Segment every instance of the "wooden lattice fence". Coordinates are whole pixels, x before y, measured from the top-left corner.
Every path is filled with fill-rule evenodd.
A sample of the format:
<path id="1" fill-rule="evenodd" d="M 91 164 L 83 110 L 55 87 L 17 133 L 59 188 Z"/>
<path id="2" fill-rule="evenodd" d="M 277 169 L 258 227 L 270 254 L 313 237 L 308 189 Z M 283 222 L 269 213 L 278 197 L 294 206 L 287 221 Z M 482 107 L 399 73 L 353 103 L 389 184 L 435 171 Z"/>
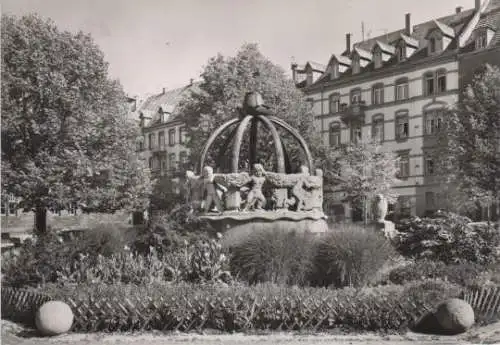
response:
<path id="1" fill-rule="evenodd" d="M 30 291 L 20 289 L 6 288 L 1 288 L 1 315 L 3 319 L 7 319 L 30 326 L 34 326 L 34 319 L 37 309 L 44 303 L 52 299 L 51 297 Z"/>
<path id="2" fill-rule="evenodd" d="M 175 330 L 186 332 L 194 330 L 215 329 L 226 331 L 271 330 L 292 331 L 290 330 L 322 331 L 344 325 L 366 330 L 387 329 L 401 329 L 409 326 L 436 306 L 437 301 L 422 301 L 414 299 L 400 300 L 389 297 L 375 299 L 354 297 L 344 298 L 332 297 L 328 295 L 323 298 L 318 296 L 304 297 L 257 297 L 247 298 L 224 296 L 160 298 L 154 300 L 150 298 L 125 298 L 120 296 L 96 300 L 88 299 L 84 300 L 65 298 L 75 315 L 72 331 L 83 332 L 110 331 Z M 3 318 L 32 325 L 36 309 L 52 297 L 28 291 L 9 288 L 2 288 L 1 302 Z M 487 289 L 466 289 L 461 296 L 474 307 L 477 317 L 485 320 L 500 316 L 500 286 Z"/>
<path id="3" fill-rule="evenodd" d="M 476 317 L 479 321 L 483 322 L 487 322 L 491 320 L 496 318 L 500 318 L 500 284 L 499 286 L 477 287 L 465 289 L 461 297 L 472 306 L 475 312 Z"/>

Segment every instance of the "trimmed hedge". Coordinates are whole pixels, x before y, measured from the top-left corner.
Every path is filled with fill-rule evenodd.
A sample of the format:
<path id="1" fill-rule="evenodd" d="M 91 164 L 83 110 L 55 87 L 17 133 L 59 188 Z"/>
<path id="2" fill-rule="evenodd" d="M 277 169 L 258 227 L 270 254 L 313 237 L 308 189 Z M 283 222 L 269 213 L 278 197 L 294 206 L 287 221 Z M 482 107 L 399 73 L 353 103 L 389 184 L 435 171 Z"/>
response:
<path id="1" fill-rule="evenodd" d="M 252 287 L 213 285 L 177 285 L 153 284 L 142 286 L 117 284 L 113 285 L 92 284 L 61 288 L 51 284 L 35 291 L 53 298 L 66 300 L 74 308 L 76 320 L 73 327 L 73 331 L 123 331 L 156 329 L 189 331 L 208 328 L 223 331 L 271 330 L 310 330 L 317 331 L 338 328 L 349 328 L 359 330 L 384 330 L 391 331 L 404 330 L 443 300 L 460 295 L 460 287 L 441 281 L 424 281 L 409 284 L 405 286 L 390 285 L 363 289 L 346 288 L 337 290 L 308 288 L 286 288 L 273 285 L 257 285 Z M 6 305 L 3 300 L 4 291 L 2 291 L 2 307 Z"/>

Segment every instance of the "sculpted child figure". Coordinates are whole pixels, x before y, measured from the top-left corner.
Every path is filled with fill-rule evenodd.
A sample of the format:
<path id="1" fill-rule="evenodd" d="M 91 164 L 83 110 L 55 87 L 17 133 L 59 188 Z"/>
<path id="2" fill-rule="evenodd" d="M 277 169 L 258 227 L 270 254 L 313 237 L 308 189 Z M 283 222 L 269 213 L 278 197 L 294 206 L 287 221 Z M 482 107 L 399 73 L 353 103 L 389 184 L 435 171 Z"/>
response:
<path id="1" fill-rule="evenodd" d="M 250 190 L 247 197 L 247 201 L 245 206 L 245 210 L 253 209 L 260 210 L 265 206 L 266 200 L 262 192 L 262 187 L 265 181 L 265 177 L 264 174 L 265 170 L 261 164 L 254 164 L 253 167 L 254 173 L 251 177 L 251 185 Z"/>
<path id="2" fill-rule="evenodd" d="M 203 192 L 205 196 L 203 207 L 204 212 L 207 212 L 211 210 L 212 203 L 214 203 L 216 208 L 218 212 L 223 212 L 222 202 L 217 190 L 219 190 L 223 192 L 227 192 L 227 189 L 223 186 L 214 182 L 214 175 L 212 167 L 207 166 L 203 168 Z"/>
<path id="3" fill-rule="evenodd" d="M 202 192 L 202 185 L 203 181 L 200 176 L 196 175 L 193 171 L 188 170 L 186 173 L 186 183 L 188 190 L 187 197 L 187 201 L 191 204 L 191 208 L 190 213 L 193 213 L 194 211 L 198 211 L 201 207 L 203 197 Z"/>

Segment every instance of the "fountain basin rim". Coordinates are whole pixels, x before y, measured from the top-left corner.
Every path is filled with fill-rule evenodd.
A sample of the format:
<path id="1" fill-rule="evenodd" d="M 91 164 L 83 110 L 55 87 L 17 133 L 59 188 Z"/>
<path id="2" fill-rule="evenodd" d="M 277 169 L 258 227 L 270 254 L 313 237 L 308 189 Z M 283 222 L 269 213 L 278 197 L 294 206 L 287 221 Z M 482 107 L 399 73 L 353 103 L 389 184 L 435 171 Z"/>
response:
<path id="1" fill-rule="evenodd" d="M 324 212 L 319 210 L 303 211 L 275 210 L 277 211 L 250 211 L 246 212 L 238 211 L 226 211 L 221 214 L 206 214 L 200 215 L 200 219 L 210 220 L 213 221 L 221 220 L 250 221 L 248 220 L 257 221 L 271 221 L 286 220 L 295 221 L 328 219 Z"/>

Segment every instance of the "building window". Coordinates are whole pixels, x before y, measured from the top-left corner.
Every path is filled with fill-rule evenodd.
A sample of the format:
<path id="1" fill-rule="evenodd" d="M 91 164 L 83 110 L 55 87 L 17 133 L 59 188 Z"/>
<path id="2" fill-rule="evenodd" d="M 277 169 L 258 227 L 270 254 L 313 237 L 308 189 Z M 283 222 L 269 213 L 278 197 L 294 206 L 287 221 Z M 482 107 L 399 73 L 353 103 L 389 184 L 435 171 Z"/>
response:
<path id="1" fill-rule="evenodd" d="M 408 138 L 409 136 L 409 118 L 407 114 L 405 115 L 396 115 L 396 139 L 399 140 L 404 140 Z"/>
<path id="2" fill-rule="evenodd" d="M 180 144 L 184 144 L 186 141 L 186 128 L 183 126 L 179 128 L 179 142 Z"/>
<path id="3" fill-rule="evenodd" d="M 397 50 L 397 53 L 398 61 L 402 61 L 405 60 L 406 56 L 405 46 L 399 46 Z"/>
<path id="4" fill-rule="evenodd" d="M 169 141 L 169 145 L 171 146 L 175 145 L 175 129 L 171 129 L 168 131 Z"/>
<path id="5" fill-rule="evenodd" d="M 339 76 L 339 67 L 337 63 L 333 63 L 331 71 L 330 77 L 332 80 L 338 78 Z"/>
<path id="6" fill-rule="evenodd" d="M 384 88 L 383 84 L 378 84 L 372 87 L 372 104 L 377 105 L 383 104 L 384 102 Z"/>
<path id="7" fill-rule="evenodd" d="M 435 91 L 434 74 L 431 72 L 427 72 L 429 73 L 424 74 L 424 95 L 428 96 L 429 95 L 433 95 Z"/>
<path id="8" fill-rule="evenodd" d="M 150 150 L 154 148 L 154 145 L 155 137 L 154 133 L 150 133 L 148 136 L 148 147 Z"/>
<path id="9" fill-rule="evenodd" d="M 409 95 L 409 90 L 408 81 L 407 78 L 396 81 L 395 90 L 395 99 L 397 100 L 401 100 L 408 99 Z"/>
<path id="10" fill-rule="evenodd" d="M 353 122 L 351 125 L 351 139 L 352 143 L 357 144 L 361 142 L 362 138 L 362 127 L 361 123 L 357 122 Z"/>
<path id="11" fill-rule="evenodd" d="M 381 67 L 382 67 L 383 63 L 382 62 L 382 54 L 379 48 L 374 53 L 373 57 L 374 63 L 374 67 L 377 69 Z"/>
<path id="12" fill-rule="evenodd" d="M 172 172 L 176 171 L 177 167 L 176 166 L 176 154 L 174 153 L 170 153 L 168 157 L 168 162 L 169 170 Z"/>
<path id="13" fill-rule="evenodd" d="M 352 63 L 352 73 L 354 74 L 358 74 L 360 71 L 360 60 L 359 56 L 355 55 L 353 58 Z"/>
<path id="14" fill-rule="evenodd" d="M 160 158 L 160 162 L 161 170 L 162 172 L 166 172 L 167 170 L 167 160 L 165 156 L 163 156 Z"/>
<path id="15" fill-rule="evenodd" d="M 435 163 L 433 157 L 426 157 L 425 162 L 425 171 L 427 176 L 431 176 L 435 175 L 436 171 Z"/>
<path id="16" fill-rule="evenodd" d="M 361 89 L 355 89 L 350 92 L 350 96 L 351 104 L 357 104 L 361 103 L 362 98 L 361 97 Z"/>
<path id="17" fill-rule="evenodd" d="M 409 177 L 410 173 L 410 167 L 409 152 L 399 153 L 399 169 L 397 177 L 401 179 L 405 179 Z"/>
<path id="18" fill-rule="evenodd" d="M 165 145 L 165 135 L 164 131 L 160 131 L 158 134 L 158 146 L 159 148 L 163 148 Z"/>
<path id="19" fill-rule="evenodd" d="M 442 129 L 443 125 L 443 121 L 442 110 L 434 110 L 436 111 L 432 111 L 425 113 L 425 132 L 427 135 L 431 135 L 439 133 Z"/>
<path id="20" fill-rule="evenodd" d="M 488 44 L 487 39 L 487 35 L 485 34 L 479 34 L 476 39 L 475 42 L 475 49 L 481 49 L 486 48 Z"/>
<path id="21" fill-rule="evenodd" d="M 372 138 L 378 142 L 383 142 L 384 140 L 384 115 L 380 114 L 379 115 L 375 115 L 372 120 Z"/>
<path id="22" fill-rule="evenodd" d="M 333 114 L 336 113 L 338 113 L 340 110 L 340 95 L 338 94 L 333 94 L 329 96 L 329 112 Z"/>
<path id="23" fill-rule="evenodd" d="M 409 196 L 401 196 L 398 198 L 399 210 L 399 215 L 401 218 L 410 217 L 411 215 L 411 207 L 412 209 L 411 202 L 411 197 Z"/>
<path id="24" fill-rule="evenodd" d="M 330 125 L 329 134 L 329 145 L 333 147 L 337 147 L 340 146 L 341 140 L 341 135 L 340 124 L 337 122 L 335 122 Z"/>
<path id="25" fill-rule="evenodd" d="M 432 37 L 429 40 L 429 51 L 431 54 L 435 52 L 436 52 L 437 46 L 436 38 Z"/>
<path id="26" fill-rule="evenodd" d="M 186 151 L 181 151 L 179 155 L 179 159 L 180 163 L 182 169 L 184 169 L 188 162 L 188 156 Z"/>
<path id="27" fill-rule="evenodd" d="M 437 91 L 440 92 L 445 92 L 447 87 L 446 82 L 446 71 L 442 70 L 439 70 L 437 73 Z"/>

